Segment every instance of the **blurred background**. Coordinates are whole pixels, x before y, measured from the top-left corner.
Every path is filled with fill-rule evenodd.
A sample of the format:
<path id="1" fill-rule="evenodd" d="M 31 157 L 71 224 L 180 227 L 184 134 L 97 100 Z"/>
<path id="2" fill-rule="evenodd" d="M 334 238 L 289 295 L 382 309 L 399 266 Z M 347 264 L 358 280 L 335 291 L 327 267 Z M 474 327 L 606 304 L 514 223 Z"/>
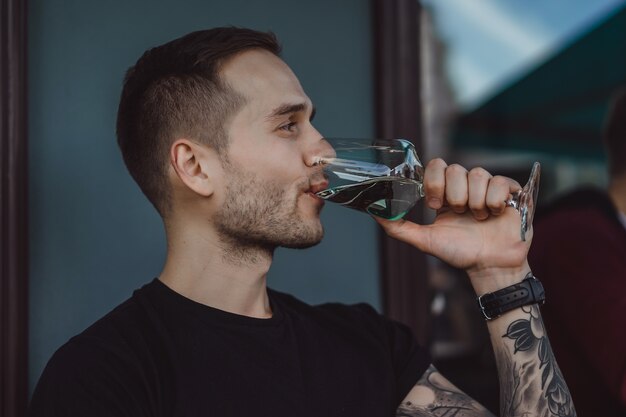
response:
<path id="1" fill-rule="evenodd" d="M 423 60 L 422 95 L 424 106 L 425 153 L 430 157 L 442 155 L 467 167 L 484 166 L 494 173 L 510 176 L 523 185 L 527 180 L 532 161 L 541 161 L 542 169 L 538 214 L 543 213 L 541 208 L 576 188 L 587 186 L 606 188 L 608 180 L 606 161 L 602 140 L 602 131 L 610 100 L 618 88 L 626 83 L 626 2 L 620 0 L 531 2 L 514 0 L 485 0 L 469 2 L 461 0 L 424 0 L 422 12 L 422 52 Z M 440 370 L 494 412 L 498 412 L 496 370 L 485 324 L 475 313 L 475 296 L 463 273 L 451 269 L 434 259 L 429 259 L 432 325 L 428 333 L 429 346 Z"/>
<path id="2" fill-rule="evenodd" d="M 390 108 L 381 96 L 381 77 L 392 79 L 405 60 L 394 61 L 395 69 L 380 63 L 388 48 L 413 48 L 413 67 L 404 72 L 417 86 L 406 100 L 416 103 L 403 118 L 419 133 L 411 137 L 424 161 L 439 156 L 470 168 L 478 165 L 525 182 L 533 160 L 542 162 L 541 203 L 583 183 L 606 185 L 605 161 L 600 134 L 610 94 L 626 81 L 626 0 L 530 0 L 422 0 L 409 7 L 414 33 L 401 30 L 378 13 L 384 2 L 359 0 L 299 2 L 283 0 L 253 1 L 148 0 L 123 1 L 30 0 L 25 10 L 27 65 L 28 212 L 27 385 L 30 393 L 49 358 L 59 346 L 131 295 L 132 291 L 157 276 L 164 261 L 164 234 L 159 218 L 125 170 L 115 139 L 115 116 L 124 73 L 146 49 L 198 29 L 228 25 L 274 31 L 283 44 L 284 60 L 292 67 L 317 108 L 316 126 L 325 135 L 339 137 L 373 137 L 381 134 L 381 114 Z M 390 276 L 389 264 L 410 261 L 390 257 L 375 224 L 365 215 L 327 204 L 322 215 L 327 236 L 321 245 L 305 251 L 278 250 L 268 285 L 314 304 L 329 301 L 370 303 L 377 309 L 411 325 L 448 377 L 497 412 L 497 391 L 486 331 L 465 276 L 429 258 L 401 277 Z M 394 305 L 414 302 L 414 292 L 424 305 L 419 321 L 393 311 Z M 401 283 L 414 279 L 418 283 L 405 292 Z M 429 221 L 433 213 L 418 211 L 420 221 Z M 3 283 L 25 277 L 3 275 Z"/>

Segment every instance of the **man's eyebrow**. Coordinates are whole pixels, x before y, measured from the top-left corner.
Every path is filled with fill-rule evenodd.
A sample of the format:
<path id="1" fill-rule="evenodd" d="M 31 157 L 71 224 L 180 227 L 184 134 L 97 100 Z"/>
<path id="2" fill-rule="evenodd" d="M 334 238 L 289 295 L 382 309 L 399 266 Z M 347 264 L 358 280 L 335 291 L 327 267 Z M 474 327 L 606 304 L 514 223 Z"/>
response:
<path id="1" fill-rule="evenodd" d="M 285 104 L 278 107 L 271 112 L 267 117 L 268 120 L 274 119 L 281 116 L 288 114 L 300 112 L 305 111 L 308 106 L 304 103 L 296 103 L 294 104 Z M 316 109 L 314 105 L 309 120 L 312 121 L 316 113 Z"/>

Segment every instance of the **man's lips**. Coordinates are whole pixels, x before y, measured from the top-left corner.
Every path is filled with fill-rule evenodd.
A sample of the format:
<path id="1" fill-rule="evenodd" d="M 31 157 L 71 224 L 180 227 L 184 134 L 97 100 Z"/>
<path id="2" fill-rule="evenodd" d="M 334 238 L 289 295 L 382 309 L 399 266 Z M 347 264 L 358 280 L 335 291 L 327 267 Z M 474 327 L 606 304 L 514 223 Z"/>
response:
<path id="1" fill-rule="evenodd" d="M 319 192 L 328 188 L 329 183 L 328 181 L 324 181 L 318 183 L 312 184 L 307 192 L 314 194 L 316 194 Z"/>
<path id="2" fill-rule="evenodd" d="M 317 194 L 318 192 L 328 188 L 329 183 L 326 179 L 325 181 L 312 184 L 311 184 L 309 188 L 304 190 L 304 193 L 313 199 L 319 204 L 323 205 L 325 201 L 320 197 Z"/>

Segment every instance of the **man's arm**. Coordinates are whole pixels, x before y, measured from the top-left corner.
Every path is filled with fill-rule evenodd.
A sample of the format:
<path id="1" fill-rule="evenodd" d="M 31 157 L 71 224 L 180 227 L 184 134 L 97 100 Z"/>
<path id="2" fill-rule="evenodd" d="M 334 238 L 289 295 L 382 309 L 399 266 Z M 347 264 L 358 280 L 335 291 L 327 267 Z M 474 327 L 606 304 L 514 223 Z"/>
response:
<path id="1" fill-rule="evenodd" d="M 444 416 L 466 417 L 467 416 L 494 417 L 489 411 L 476 401 L 471 398 L 455 386 L 438 372 L 434 365 L 430 365 L 423 375 L 402 402 L 396 412 L 396 417 L 421 417 Z"/>
<path id="2" fill-rule="evenodd" d="M 437 217 L 432 225 L 421 225 L 402 220 L 394 222 L 376 219 L 389 236 L 410 244 L 422 251 L 435 256 L 452 266 L 466 270 L 477 295 L 491 293 L 521 282 L 530 270 L 526 259 L 533 231 L 527 234 L 527 242 L 520 239 L 520 217 L 517 211 L 505 205 L 507 198 L 522 187 L 514 181 L 504 177 L 494 177 L 482 168 L 474 169 L 469 172 L 459 165 L 448 165 L 438 158 L 430 162 L 425 170 L 424 183 L 427 203 L 430 208 L 437 210 Z M 502 416 L 576 416 L 569 392 L 554 358 L 537 306 L 527 306 L 512 310 L 489 322 L 488 327 L 497 362 L 500 383 Z M 468 416 L 481 416 L 490 415 L 488 411 L 454 387 L 431 368 L 420 380 L 398 410 L 399 415 Z M 411 406 L 415 414 L 407 414 Z M 449 411 L 444 407 L 459 407 Z"/>
<path id="3" fill-rule="evenodd" d="M 538 306 L 534 305 L 514 310 L 488 323 L 497 362 L 500 384 L 500 416 L 576 416 L 570 394 L 553 355 L 543 324 Z M 422 416 L 493 416 L 487 409 L 461 391 L 444 377 L 431 365 L 400 405 L 396 413 L 397 417 Z"/>
<path id="4" fill-rule="evenodd" d="M 553 354 L 543 323 L 538 305 L 531 305 L 509 312 L 488 324 L 496 359 L 500 383 L 501 416 L 533 415 L 544 416 L 575 416 L 576 414 L 570 393 Z"/>

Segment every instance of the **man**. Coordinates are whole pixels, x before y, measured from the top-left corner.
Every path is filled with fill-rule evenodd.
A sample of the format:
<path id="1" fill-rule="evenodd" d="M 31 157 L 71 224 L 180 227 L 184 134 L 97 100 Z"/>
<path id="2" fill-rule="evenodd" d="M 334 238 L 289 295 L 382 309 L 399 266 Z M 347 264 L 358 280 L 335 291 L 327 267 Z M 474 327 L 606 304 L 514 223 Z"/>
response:
<path id="1" fill-rule="evenodd" d="M 624 323 L 626 310 L 626 89 L 622 89 L 614 98 L 605 126 L 604 141 L 608 158 L 609 184 L 608 189 L 581 188 L 561 197 L 537 217 L 535 242 L 530 253 L 531 266 L 544 282 L 548 293 L 560 293 L 546 307 L 546 321 L 550 326 L 554 350 L 557 354 L 581 415 L 626 416 L 626 335 Z"/>
<path id="2" fill-rule="evenodd" d="M 280 49 L 273 35 L 235 27 L 196 32 L 146 52 L 126 76 L 118 116 L 118 141 L 129 171 L 163 218 L 168 240 L 167 261 L 160 276 L 94 325 L 59 349 L 42 375 L 31 403 L 31 416 L 353 416 L 490 415 L 488 411 L 454 387 L 429 362 L 428 354 L 416 344 L 407 328 L 379 316 L 371 307 L 330 304 L 314 307 L 265 287 L 275 247 L 305 248 L 317 244 L 324 233 L 318 216 L 324 203 L 313 193 L 324 188 L 325 179 L 315 157 L 329 148 L 312 123 L 314 107 L 289 67 L 278 56 Z M 530 271 L 526 259 L 529 244 L 519 239 L 519 213 L 505 207 L 504 200 L 520 186 L 509 179 L 435 160 L 425 170 L 425 188 L 429 207 L 440 211 L 435 224 L 428 226 L 378 220 L 389 234 L 467 271 L 478 294 L 490 293 L 520 283 Z M 502 377 L 503 415 L 575 415 L 571 399 L 549 347 L 536 304 L 542 295 L 511 290 L 526 302 L 522 308 L 500 296 L 485 314 L 495 317 L 489 323 Z"/>

